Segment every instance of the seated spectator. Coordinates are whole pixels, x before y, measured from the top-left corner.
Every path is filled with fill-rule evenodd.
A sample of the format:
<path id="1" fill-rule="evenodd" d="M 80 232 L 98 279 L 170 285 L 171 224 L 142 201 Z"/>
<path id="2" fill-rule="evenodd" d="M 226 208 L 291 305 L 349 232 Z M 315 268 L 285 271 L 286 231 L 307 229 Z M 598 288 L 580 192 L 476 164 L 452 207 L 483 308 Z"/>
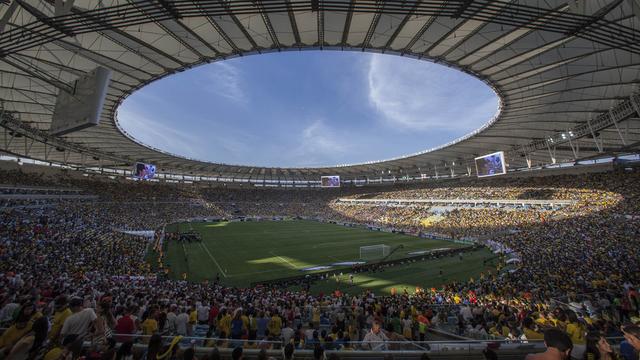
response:
<path id="1" fill-rule="evenodd" d="M 6 359 L 19 360 L 23 360 L 39 358 L 43 356 L 46 349 L 45 342 L 47 338 L 48 328 L 48 321 L 45 317 L 41 317 L 34 321 L 34 322 L 29 333 L 25 334 L 13 347 Z"/>

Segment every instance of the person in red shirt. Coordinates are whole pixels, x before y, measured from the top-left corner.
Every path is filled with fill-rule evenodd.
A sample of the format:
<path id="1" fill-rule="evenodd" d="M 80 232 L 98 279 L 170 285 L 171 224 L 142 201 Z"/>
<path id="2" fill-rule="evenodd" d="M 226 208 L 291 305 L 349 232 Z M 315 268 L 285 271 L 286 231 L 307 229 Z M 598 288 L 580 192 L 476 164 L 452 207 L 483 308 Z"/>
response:
<path id="1" fill-rule="evenodd" d="M 126 308 L 123 316 L 117 320 L 117 322 L 114 328 L 114 332 L 117 334 L 116 339 L 119 342 L 123 343 L 134 340 L 131 336 L 126 336 L 129 335 L 135 334 L 136 330 L 135 322 L 132 316 L 132 312 L 130 308 Z"/>
<path id="2" fill-rule="evenodd" d="M 208 322 L 210 327 L 213 327 L 215 323 L 215 321 L 219 313 L 219 309 L 215 303 L 212 303 L 209 313 L 209 315 Z"/>

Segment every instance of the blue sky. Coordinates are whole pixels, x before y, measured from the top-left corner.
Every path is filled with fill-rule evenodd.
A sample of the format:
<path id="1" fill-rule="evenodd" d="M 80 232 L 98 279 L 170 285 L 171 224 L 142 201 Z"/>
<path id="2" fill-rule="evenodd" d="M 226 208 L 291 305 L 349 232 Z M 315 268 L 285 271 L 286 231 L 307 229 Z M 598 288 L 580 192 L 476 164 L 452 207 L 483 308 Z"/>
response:
<path id="1" fill-rule="evenodd" d="M 128 97 L 118 111 L 119 122 L 125 130 L 144 143 L 172 153 L 196 159 L 231 164 L 288 167 L 326 166 L 386 159 L 413 153 L 441 145 L 476 129 L 493 117 L 498 107 L 498 98 L 489 87 L 475 78 L 441 65 L 396 56 L 353 52 L 318 51 L 276 53 L 236 58 L 195 68 L 152 83 Z"/>

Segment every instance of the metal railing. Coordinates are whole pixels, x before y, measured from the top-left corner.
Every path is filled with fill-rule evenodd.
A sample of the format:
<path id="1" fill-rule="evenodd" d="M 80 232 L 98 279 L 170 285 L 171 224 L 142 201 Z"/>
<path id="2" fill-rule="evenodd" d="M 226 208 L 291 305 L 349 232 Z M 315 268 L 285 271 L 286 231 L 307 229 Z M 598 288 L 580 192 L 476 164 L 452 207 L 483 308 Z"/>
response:
<path id="1" fill-rule="evenodd" d="M 316 343 L 321 344 L 325 350 L 330 350 L 344 352 L 428 352 L 455 351 L 481 351 L 488 346 L 513 349 L 523 347 L 530 349 L 544 349 L 544 342 L 540 340 L 475 340 L 471 339 L 459 340 L 429 341 L 398 340 L 372 341 L 350 341 L 346 343 L 338 341 L 327 343 L 320 339 L 313 342 L 304 339 L 299 343 L 294 345 L 297 351 L 312 351 Z M 275 340 L 255 339 L 237 339 L 201 336 L 180 336 L 177 345 L 183 348 L 192 347 L 206 349 L 216 348 L 221 349 L 232 349 L 236 347 L 241 347 L 249 349 L 281 349 L 286 345 L 282 339 Z M 117 342 L 130 341 L 139 346 L 145 347 L 152 335 L 130 334 L 113 334 L 114 338 L 120 340 Z M 168 344 L 177 339 L 179 335 L 161 335 L 163 342 Z M 293 343 L 293 336 L 288 343 Z"/>

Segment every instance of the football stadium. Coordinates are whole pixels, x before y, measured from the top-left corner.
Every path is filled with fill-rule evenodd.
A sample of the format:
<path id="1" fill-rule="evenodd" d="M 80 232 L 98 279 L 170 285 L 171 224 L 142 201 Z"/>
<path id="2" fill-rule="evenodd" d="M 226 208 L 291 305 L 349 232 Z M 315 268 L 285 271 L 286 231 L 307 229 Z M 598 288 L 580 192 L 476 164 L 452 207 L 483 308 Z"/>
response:
<path id="1" fill-rule="evenodd" d="M 640 359 L 640 0 L 401 0 L 0 0 L 0 359 L 530 359 Z"/>

